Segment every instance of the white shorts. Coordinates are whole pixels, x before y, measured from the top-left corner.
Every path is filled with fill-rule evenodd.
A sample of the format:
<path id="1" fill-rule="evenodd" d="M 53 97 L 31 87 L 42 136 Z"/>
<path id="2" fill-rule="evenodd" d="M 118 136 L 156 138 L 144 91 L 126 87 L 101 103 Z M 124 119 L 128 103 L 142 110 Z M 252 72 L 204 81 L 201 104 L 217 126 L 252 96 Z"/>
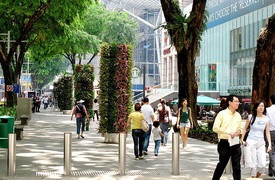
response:
<path id="1" fill-rule="evenodd" d="M 178 127 L 182 128 L 186 128 L 184 127 L 190 128 L 191 126 L 190 121 L 189 121 L 185 123 L 180 123 L 180 126 Z"/>

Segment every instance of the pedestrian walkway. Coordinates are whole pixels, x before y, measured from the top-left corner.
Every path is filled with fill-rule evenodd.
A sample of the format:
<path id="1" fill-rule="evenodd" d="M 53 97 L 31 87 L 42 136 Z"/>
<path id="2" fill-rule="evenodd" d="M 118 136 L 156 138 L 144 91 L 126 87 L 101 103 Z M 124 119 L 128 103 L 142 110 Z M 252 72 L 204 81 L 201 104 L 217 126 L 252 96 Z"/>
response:
<path id="1" fill-rule="evenodd" d="M 127 179 L 173 179 L 196 180 L 206 180 L 211 179 L 213 172 L 218 161 L 218 156 L 215 144 L 211 144 L 193 139 L 190 139 L 188 151 L 183 151 L 180 147 L 180 175 L 172 175 L 172 141 L 171 143 L 172 129 L 169 135 L 169 143 L 165 146 L 160 146 L 159 156 L 154 156 L 153 150 L 154 148 L 154 142 L 150 140 L 149 153 L 144 159 L 138 160 L 134 160 L 132 135 L 129 133 L 126 141 L 126 175 L 123 176 L 119 175 L 118 166 L 118 144 L 110 144 L 104 143 L 104 137 L 97 133 L 98 126 L 97 122 L 91 122 L 90 130 L 84 133 L 84 138 L 77 140 L 75 120 L 71 121 L 69 115 L 63 115 L 62 112 L 55 112 L 42 109 L 40 113 L 33 114 L 32 119 L 24 129 L 24 139 L 16 141 L 16 172 L 14 177 L 7 177 L 7 149 L 0 149 L 0 180 L 13 179 L 27 179 L 31 180 L 40 179 L 110 179 L 126 180 Z M 72 133 L 72 174 L 69 176 L 63 176 L 64 136 L 66 132 Z M 232 179 L 231 174 L 224 174 L 221 180 L 228 180 Z M 249 172 L 243 168 L 242 173 L 243 178 L 249 177 Z M 267 174 L 262 177 L 268 179 Z"/>

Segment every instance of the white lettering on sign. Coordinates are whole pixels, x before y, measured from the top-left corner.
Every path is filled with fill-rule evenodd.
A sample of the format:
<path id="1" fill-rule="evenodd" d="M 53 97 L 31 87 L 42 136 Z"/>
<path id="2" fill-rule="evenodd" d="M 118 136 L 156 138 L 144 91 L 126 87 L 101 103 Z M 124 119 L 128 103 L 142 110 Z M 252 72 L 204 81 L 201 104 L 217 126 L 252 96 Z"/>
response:
<path id="1" fill-rule="evenodd" d="M 260 0 L 248 0 L 230 1 L 229 3 L 229 0 L 211 0 L 207 3 L 207 7 L 210 13 L 208 21 L 208 23 L 214 21 L 215 21 L 230 15 L 230 14 L 235 13 L 246 8 L 248 8 L 253 5 L 260 3 Z M 222 8 L 218 8 L 218 6 L 220 7 Z M 224 5 L 221 4 L 224 3 Z M 213 8 L 215 9 L 212 9 Z"/>

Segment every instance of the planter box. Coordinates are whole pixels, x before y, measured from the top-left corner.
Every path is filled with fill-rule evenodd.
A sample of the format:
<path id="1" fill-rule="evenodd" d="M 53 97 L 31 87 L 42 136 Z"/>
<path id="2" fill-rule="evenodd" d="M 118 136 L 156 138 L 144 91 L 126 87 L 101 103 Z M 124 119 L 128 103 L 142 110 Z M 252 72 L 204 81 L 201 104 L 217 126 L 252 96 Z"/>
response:
<path id="1" fill-rule="evenodd" d="M 105 138 L 104 142 L 107 143 L 114 143 L 118 144 L 119 142 L 119 133 L 104 133 Z"/>
<path id="2" fill-rule="evenodd" d="M 71 114 L 71 110 L 63 110 L 63 114 L 67 114 L 65 115 Z"/>

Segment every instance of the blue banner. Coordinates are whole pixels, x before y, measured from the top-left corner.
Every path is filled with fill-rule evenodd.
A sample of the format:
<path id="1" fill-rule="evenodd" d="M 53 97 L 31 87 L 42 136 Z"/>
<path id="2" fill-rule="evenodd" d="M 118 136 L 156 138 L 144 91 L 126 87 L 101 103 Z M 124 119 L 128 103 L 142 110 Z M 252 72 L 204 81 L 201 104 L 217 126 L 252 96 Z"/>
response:
<path id="1" fill-rule="evenodd" d="M 20 89 L 20 85 L 18 84 L 13 84 L 13 92 L 17 94 L 19 93 Z"/>
<path id="2" fill-rule="evenodd" d="M 249 13 L 267 6 L 275 3 L 275 1 L 273 0 L 208 0 L 207 3 L 206 8 L 209 13 L 208 21 L 207 26 L 208 29 L 226 22 L 231 20 Z"/>

